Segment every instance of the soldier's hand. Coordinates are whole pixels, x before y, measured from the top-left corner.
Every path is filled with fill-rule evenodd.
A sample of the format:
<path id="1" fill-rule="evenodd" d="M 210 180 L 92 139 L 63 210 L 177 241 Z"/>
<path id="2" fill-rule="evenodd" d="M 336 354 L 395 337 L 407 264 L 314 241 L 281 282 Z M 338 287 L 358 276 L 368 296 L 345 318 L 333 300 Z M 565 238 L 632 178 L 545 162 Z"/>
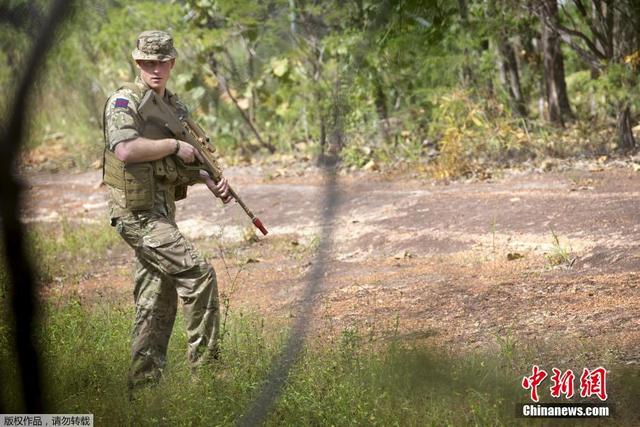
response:
<path id="1" fill-rule="evenodd" d="M 176 154 L 184 163 L 193 163 L 196 158 L 200 158 L 198 151 L 192 146 L 184 141 L 180 141 L 176 140 L 179 145 L 179 148 Z"/>
<path id="2" fill-rule="evenodd" d="M 200 173 L 201 176 L 207 186 L 214 195 L 219 198 L 226 204 L 232 200 L 232 196 L 229 192 L 229 186 L 228 181 L 224 177 L 216 184 L 214 182 L 206 171 L 201 170 Z"/>

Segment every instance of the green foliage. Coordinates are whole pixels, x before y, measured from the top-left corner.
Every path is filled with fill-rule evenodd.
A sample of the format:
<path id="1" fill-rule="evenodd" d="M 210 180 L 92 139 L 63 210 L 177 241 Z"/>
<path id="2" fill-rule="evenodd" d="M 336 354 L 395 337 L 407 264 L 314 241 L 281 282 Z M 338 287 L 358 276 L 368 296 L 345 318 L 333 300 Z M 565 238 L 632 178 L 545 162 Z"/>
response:
<path id="1" fill-rule="evenodd" d="M 535 47 L 539 40 L 539 20 L 522 5 L 511 2 L 466 2 L 468 10 L 463 18 L 459 2 L 446 0 L 385 2 L 297 2 L 286 0 L 259 2 L 220 0 L 159 1 L 136 0 L 93 3 L 80 0 L 74 19 L 67 25 L 47 62 L 46 74 L 39 85 L 29 147 L 39 147 L 36 158 L 55 156 L 68 159 L 64 166 L 87 166 L 100 158 L 103 101 L 123 80 L 131 80 L 137 71 L 129 56 L 136 36 L 142 29 L 155 28 L 172 31 L 180 55 L 169 87 L 177 91 L 229 162 L 248 160 L 261 148 L 257 137 L 245 122 L 245 115 L 263 138 L 283 154 L 302 144 L 310 148 L 308 154 L 318 154 L 321 146 L 342 151 L 346 166 L 367 167 L 373 161 L 379 164 L 405 162 L 433 172 L 436 177 L 447 178 L 475 173 L 486 158 L 501 163 L 531 158 L 531 154 L 560 155 L 588 150 L 600 142 L 563 140 L 568 147 L 548 147 L 548 139 L 535 137 L 535 130 L 559 136 L 556 129 L 549 129 L 540 117 L 525 124 L 513 115 L 509 94 L 501 78 L 499 45 L 506 41 L 516 48 L 522 91 L 531 117 L 536 117 L 542 77 L 541 52 Z M 621 104 L 639 109 L 636 76 L 631 65 L 610 63 L 599 77 L 593 80 L 575 52 L 565 49 L 570 99 L 579 119 L 578 128 L 589 126 L 593 117 L 595 126 L 610 126 Z M 11 88 L 31 41 L 28 31 L 17 31 L 8 24 L 0 24 L 0 86 Z M 447 100 L 462 97 L 473 104 L 465 114 Z M 424 140 L 435 146 L 438 156 L 423 146 Z M 575 15 L 569 4 L 564 11 Z M 474 119 L 483 125 L 464 123 Z M 523 141 L 525 126 L 530 135 Z M 430 164 L 437 156 L 439 164 Z"/>
<path id="2" fill-rule="evenodd" d="M 637 74 L 630 66 L 622 64 L 613 64 L 596 78 L 592 77 L 591 72 L 586 70 L 576 72 L 567 76 L 567 86 L 577 115 L 583 120 L 597 120 L 601 122 L 606 122 L 616 115 L 619 104 L 629 104 L 635 109 L 640 108 L 640 90 L 637 84 Z"/>
<path id="3" fill-rule="evenodd" d="M 51 145 L 54 139 L 64 146 L 62 156 L 72 160 L 71 165 L 86 167 L 102 157 L 102 111 L 106 98 L 121 82 L 131 80 L 136 74 L 130 55 L 137 34 L 144 28 L 159 28 L 170 30 L 181 29 L 179 7 L 170 2 L 132 1 L 120 6 L 114 2 L 98 3 L 81 0 L 76 6 L 74 16 L 63 29 L 45 64 L 45 71 L 37 87 L 36 99 L 31 117 L 31 132 L 28 146 L 32 148 L 42 145 Z M 22 58 L 32 43 L 29 36 L 13 29 L 15 44 L 9 47 L 3 55 Z M 19 74 L 20 64 L 10 65 L 16 61 L 3 62 L 0 66 L 0 85 L 4 88 L 11 88 Z M 0 40 L 5 41 L 4 32 L 11 30 L 0 25 Z M 183 33 L 174 30 L 176 39 L 181 42 Z M 53 156 L 49 149 L 45 155 Z"/>

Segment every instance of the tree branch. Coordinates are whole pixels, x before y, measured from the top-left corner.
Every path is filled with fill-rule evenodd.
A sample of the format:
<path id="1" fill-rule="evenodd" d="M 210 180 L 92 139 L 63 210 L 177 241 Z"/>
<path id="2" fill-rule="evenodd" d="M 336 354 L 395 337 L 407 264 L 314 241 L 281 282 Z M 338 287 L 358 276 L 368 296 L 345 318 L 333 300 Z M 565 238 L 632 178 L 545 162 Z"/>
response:
<path id="1" fill-rule="evenodd" d="M 268 150 L 272 155 L 276 150 L 275 146 L 268 142 L 264 141 L 257 129 L 255 127 L 251 120 L 240 106 L 238 101 L 233 94 L 228 86 L 226 78 L 219 73 L 217 62 L 212 55 L 210 59 L 210 64 L 213 72 L 222 87 L 237 109 L 244 120 L 253 132 L 260 144 Z"/>
<path id="2" fill-rule="evenodd" d="M 600 51 L 592 40 L 585 34 L 577 30 L 568 28 L 549 18 L 551 14 L 546 4 L 542 2 L 540 2 L 542 10 L 538 9 L 537 12 L 544 24 L 555 33 L 574 50 L 578 53 L 585 62 L 589 63 L 592 68 L 599 70 L 603 67 L 600 61 L 609 59 L 604 53 Z M 586 45 L 586 49 L 581 46 L 577 41 L 581 41 Z"/>

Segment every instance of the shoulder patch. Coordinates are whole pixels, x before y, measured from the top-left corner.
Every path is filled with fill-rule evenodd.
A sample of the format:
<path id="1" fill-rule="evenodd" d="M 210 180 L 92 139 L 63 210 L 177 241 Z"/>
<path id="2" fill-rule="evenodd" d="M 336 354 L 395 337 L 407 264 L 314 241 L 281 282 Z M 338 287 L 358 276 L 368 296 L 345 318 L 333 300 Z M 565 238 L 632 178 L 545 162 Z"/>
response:
<path id="1" fill-rule="evenodd" d="M 129 101 L 127 99 L 123 98 L 116 98 L 114 106 L 117 108 L 127 108 L 128 106 Z"/>

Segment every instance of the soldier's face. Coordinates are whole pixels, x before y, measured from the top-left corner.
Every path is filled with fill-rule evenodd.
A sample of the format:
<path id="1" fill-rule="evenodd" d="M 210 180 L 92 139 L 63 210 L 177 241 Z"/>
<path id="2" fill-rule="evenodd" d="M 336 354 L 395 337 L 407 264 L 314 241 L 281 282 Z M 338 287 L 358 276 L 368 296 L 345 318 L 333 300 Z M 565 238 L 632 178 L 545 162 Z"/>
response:
<path id="1" fill-rule="evenodd" d="M 152 89 L 156 91 L 164 91 L 172 69 L 175 63 L 175 59 L 172 59 L 168 61 L 142 60 L 136 61 L 138 67 L 140 71 L 140 75 L 143 81 Z"/>

